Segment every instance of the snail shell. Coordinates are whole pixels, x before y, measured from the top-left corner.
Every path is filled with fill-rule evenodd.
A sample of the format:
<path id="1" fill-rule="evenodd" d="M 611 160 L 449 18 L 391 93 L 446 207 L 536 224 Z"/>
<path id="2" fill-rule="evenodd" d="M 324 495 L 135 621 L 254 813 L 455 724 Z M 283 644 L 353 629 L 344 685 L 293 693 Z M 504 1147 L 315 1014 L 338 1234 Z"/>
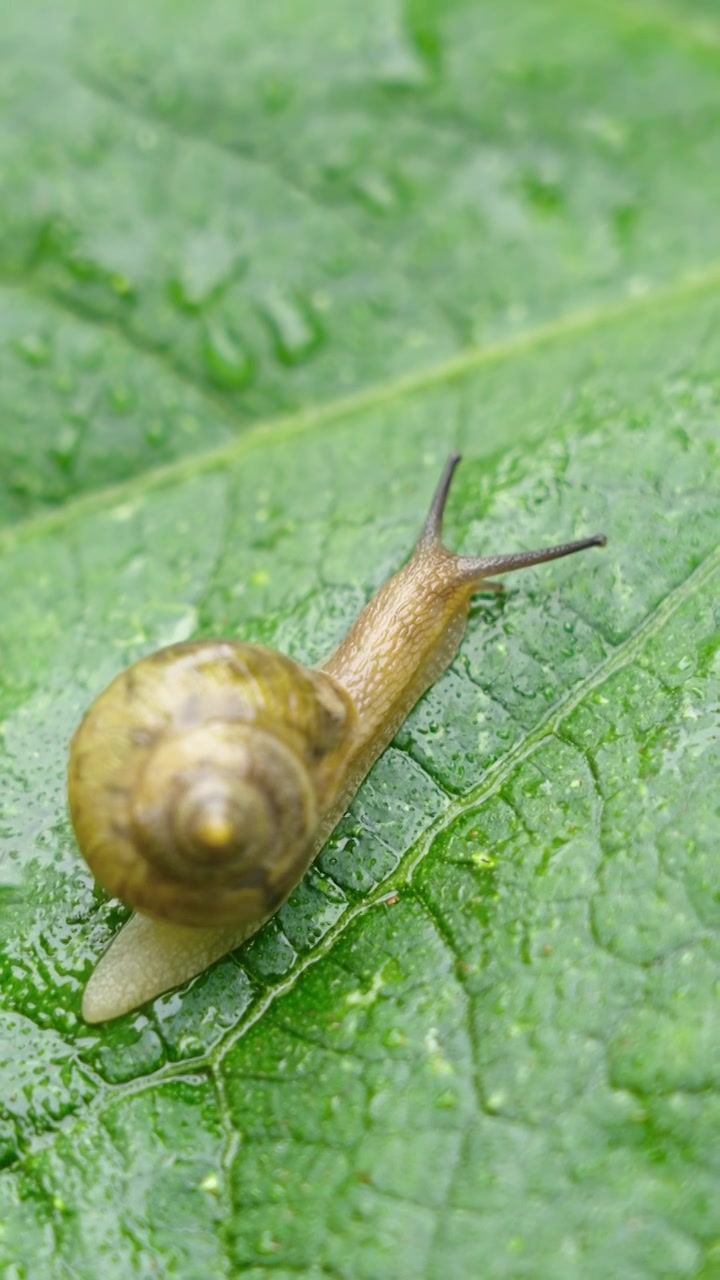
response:
<path id="1" fill-rule="evenodd" d="M 255 921 L 278 908 L 307 866 L 307 851 L 338 782 L 356 730 L 357 715 L 348 694 L 330 677 L 257 645 L 220 641 L 174 645 L 147 657 L 116 678 L 92 706 L 73 740 L 69 777 L 70 812 L 80 846 L 93 873 L 108 891 L 143 913 L 189 926 L 220 925 Z"/>
<path id="2" fill-rule="evenodd" d="M 215 640 L 171 646 L 145 658 L 114 679 L 89 710 L 72 740 L 69 765 L 69 805 L 78 843 L 98 883 L 136 910 L 98 965 L 84 993 L 83 1016 L 92 1023 L 117 1016 L 194 976 L 254 933 L 286 899 L 333 829 L 374 760 L 386 747 L 417 700 L 450 664 L 464 632 L 471 600 L 477 589 L 502 590 L 488 577 L 606 544 L 603 534 L 536 551 L 481 558 L 454 555 L 441 542 L 442 516 L 459 455 L 453 455 L 445 468 L 412 558 L 373 598 L 321 670 L 312 670 L 258 645 Z"/>

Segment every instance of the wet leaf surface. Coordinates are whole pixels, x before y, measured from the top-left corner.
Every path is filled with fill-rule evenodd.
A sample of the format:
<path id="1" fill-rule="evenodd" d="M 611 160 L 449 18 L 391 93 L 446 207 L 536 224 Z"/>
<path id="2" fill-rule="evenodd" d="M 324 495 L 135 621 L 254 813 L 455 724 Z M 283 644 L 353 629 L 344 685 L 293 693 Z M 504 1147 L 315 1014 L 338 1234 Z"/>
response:
<path id="1" fill-rule="evenodd" d="M 427 1280 L 448 1276 L 598 1278 L 714 1277 L 718 1252 L 720 877 L 718 870 L 720 295 L 720 31 L 712 5 L 446 4 L 327 6 L 315 0 L 245 14 L 216 0 L 202 7 L 30 3 L 2 21 L 3 94 L 0 325 L 0 1263 L 9 1277 L 233 1276 Z M 449 448 L 465 453 L 447 518 L 448 542 L 468 552 L 506 551 L 605 529 L 608 550 L 517 575 L 503 599 L 479 598 L 457 660 L 411 715 L 292 899 L 257 938 L 189 986 L 108 1027 L 87 1028 L 78 1015 L 83 982 L 126 913 L 97 891 L 78 855 L 65 808 L 66 745 L 86 704 L 127 662 L 170 641 L 221 633 L 259 640 L 308 663 L 320 660 L 410 548 Z"/>

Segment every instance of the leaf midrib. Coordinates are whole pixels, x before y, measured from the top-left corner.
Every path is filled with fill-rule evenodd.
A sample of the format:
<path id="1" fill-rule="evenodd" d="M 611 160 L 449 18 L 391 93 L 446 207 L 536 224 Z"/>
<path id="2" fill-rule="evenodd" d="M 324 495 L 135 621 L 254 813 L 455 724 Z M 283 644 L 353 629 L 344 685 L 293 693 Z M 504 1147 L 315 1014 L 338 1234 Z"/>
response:
<path id="1" fill-rule="evenodd" d="M 440 362 L 321 405 L 255 423 L 230 442 L 146 470 L 120 483 L 101 487 L 73 499 L 60 508 L 21 520 L 16 525 L 0 530 L 0 553 L 14 548 L 18 544 L 52 534 L 85 517 L 143 497 L 147 493 L 227 469 L 239 459 L 261 449 L 361 413 L 471 375 L 478 368 L 507 361 L 563 337 L 570 337 L 621 321 L 630 315 L 683 302 L 694 296 L 720 288 L 720 260 L 682 274 L 679 278 L 637 297 L 618 298 L 602 306 L 580 308 L 482 346 L 473 345 Z M 210 394 L 201 384 L 191 383 L 197 394 Z M 126 335 L 116 328 L 117 334 L 127 341 Z M 233 416 L 231 406 L 224 406 Z"/>

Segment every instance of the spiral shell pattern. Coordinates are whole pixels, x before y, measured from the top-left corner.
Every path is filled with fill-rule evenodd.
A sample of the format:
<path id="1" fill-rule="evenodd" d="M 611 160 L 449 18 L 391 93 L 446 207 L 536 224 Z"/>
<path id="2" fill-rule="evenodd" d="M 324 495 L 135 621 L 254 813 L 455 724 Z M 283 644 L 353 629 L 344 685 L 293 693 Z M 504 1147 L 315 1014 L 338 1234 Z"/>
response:
<path id="1" fill-rule="evenodd" d="M 212 641 L 172 646 L 141 660 L 115 679 L 93 704 L 72 741 L 69 792 L 71 814 L 81 849 L 97 880 L 112 894 L 146 914 L 188 925 L 221 925 L 266 917 L 283 901 L 305 869 L 318 827 L 337 791 L 344 764 L 354 742 L 356 714 L 349 696 L 332 678 L 257 645 Z"/>

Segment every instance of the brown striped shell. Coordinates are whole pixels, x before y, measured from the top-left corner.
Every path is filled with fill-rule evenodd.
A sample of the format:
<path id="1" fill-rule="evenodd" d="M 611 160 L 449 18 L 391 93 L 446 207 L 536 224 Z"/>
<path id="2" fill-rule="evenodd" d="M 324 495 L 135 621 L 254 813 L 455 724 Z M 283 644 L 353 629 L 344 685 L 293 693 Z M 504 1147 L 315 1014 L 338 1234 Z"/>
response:
<path id="1" fill-rule="evenodd" d="M 337 796 L 346 760 L 353 745 L 357 717 L 350 697 L 329 674 L 304 668 L 287 657 L 258 646 L 224 640 L 174 645 L 143 659 L 116 678 L 92 705 L 73 738 L 69 770 L 69 803 L 78 843 L 96 879 L 109 892 L 145 914 L 187 925 L 220 925 L 264 919 L 283 901 L 303 874 L 316 848 L 317 827 Z"/>

